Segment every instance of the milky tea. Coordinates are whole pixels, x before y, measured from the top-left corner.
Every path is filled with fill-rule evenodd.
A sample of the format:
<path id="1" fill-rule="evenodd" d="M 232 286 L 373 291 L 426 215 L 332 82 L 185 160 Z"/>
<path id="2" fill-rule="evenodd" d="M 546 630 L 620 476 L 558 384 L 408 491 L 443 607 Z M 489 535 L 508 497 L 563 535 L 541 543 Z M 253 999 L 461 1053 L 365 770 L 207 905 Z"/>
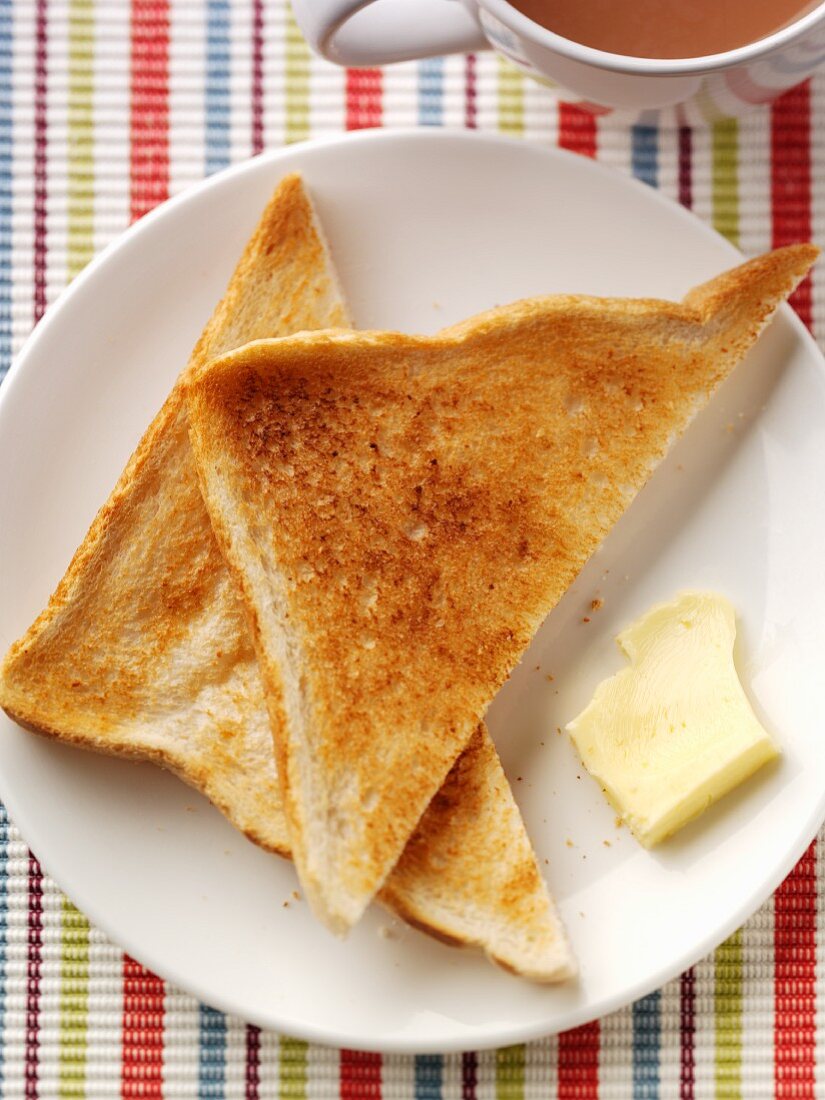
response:
<path id="1" fill-rule="evenodd" d="M 790 24 L 819 5 L 821 0 L 805 3 L 795 0 L 510 0 L 513 6 L 537 23 L 570 40 L 611 53 L 631 56 L 666 59 L 698 57 L 724 52 L 761 39 Z"/>

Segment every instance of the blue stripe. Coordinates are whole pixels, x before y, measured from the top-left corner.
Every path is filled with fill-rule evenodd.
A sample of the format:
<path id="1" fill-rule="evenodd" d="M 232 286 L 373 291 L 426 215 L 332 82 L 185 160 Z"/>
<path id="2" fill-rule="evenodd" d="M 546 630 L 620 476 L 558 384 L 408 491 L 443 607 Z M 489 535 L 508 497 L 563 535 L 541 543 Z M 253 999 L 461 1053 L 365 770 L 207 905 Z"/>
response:
<path id="1" fill-rule="evenodd" d="M 424 1055 L 415 1057 L 415 1075 L 414 1092 L 415 1100 L 441 1100 L 442 1094 L 443 1068 L 443 1055 Z"/>
<path id="2" fill-rule="evenodd" d="M 418 120 L 420 125 L 439 126 L 443 124 L 444 73 L 444 62 L 442 58 L 434 58 L 421 61 L 418 67 Z"/>
<path id="3" fill-rule="evenodd" d="M 206 175 L 228 166 L 230 160 L 230 44 L 229 39 L 230 17 L 230 0 L 207 0 L 205 116 L 205 141 L 206 145 L 205 166 Z"/>
<path id="4" fill-rule="evenodd" d="M 660 1021 L 660 993 L 657 991 L 634 1003 L 632 1011 L 633 1021 L 633 1100 L 658 1100 L 660 1079 L 659 1071 Z"/>
<path id="5" fill-rule="evenodd" d="M 223 1100 L 225 1094 L 226 1042 L 227 1027 L 224 1014 L 201 1004 L 200 1009 L 199 1064 L 198 1100 Z"/>
<path id="6" fill-rule="evenodd" d="M 632 128 L 631 138 L 632 146 L 632 171 L 636 178 L 654 187 L 658 186 L 658 130 L 655 126 L 645 125 L 637 125 Z"/>
<path id="7" fill-rule="evenodd" d="M 13 0 L 0 0 L 0 382 L 8 369 L 12 355 L 12 286 L 11 267 L 12 233 L 12 22 Z"/>

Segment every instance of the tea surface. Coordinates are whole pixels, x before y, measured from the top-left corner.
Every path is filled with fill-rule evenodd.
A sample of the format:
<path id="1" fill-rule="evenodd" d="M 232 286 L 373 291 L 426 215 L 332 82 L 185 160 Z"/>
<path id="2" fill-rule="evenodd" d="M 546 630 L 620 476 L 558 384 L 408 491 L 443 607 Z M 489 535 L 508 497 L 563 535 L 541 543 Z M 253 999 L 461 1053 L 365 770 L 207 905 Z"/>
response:
<path id="1" fill-rule="evenodd" d="M 666 59 L 704 56 L 727 51 L 767 36 L 817 7 L 820 0 L 802 3 L 798 0 L 511 0 L 514 6 L 534 21 L 568 39 L 608 52 L 624 55 Z"/>

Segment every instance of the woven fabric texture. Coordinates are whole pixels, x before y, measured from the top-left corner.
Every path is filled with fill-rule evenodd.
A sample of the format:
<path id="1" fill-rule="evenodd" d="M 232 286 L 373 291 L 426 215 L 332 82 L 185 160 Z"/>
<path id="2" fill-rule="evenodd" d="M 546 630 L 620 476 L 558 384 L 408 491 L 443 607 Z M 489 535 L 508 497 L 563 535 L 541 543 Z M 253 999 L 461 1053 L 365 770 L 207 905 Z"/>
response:
<path id="1" fill-rule="evenodd" d="M 280 144 L 366 127 L 437 126 L 497 131 L 546 145 L 560 145 L 630 173 L 693 210 L 749 254 L 794 240 L 825 239 L 825 75 L 742 119 L 691 129 L 662 129 L 591 116 L 562 102 L 490 54 L 349 73 L 311 57 L 283 0 L 0 0 L 0 376 L 50 303 L 95 253 L 154 205 L 214 171 Z M 660 991 L 607 1018 L 558 1037 L 494 1052 L 451 1056 L 389 1057 L 332 1050 L 261 1031 L 197 1003 L 144 970 L 98 933 L 45 876 L 12 823 L 0 813 L 0 1092 L 3 1097 L 175 1097 L 313 1100 L 519 1100 L 523 1098 L 798 1097 L 825 1095 L 825 923 L 821 910 L 825 836 L 814 843 L 774 898 L 714 954 Z M 795 294 L 794 305 L 817 337 L 825 338 L 825 273 L 819 272 Z"/>

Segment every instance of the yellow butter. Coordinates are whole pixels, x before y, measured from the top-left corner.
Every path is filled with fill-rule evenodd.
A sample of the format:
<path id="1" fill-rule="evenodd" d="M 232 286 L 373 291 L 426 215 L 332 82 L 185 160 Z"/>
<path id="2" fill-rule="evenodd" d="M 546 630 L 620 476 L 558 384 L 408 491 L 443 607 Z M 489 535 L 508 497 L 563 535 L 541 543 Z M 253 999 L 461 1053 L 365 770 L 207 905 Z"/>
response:
<path id="1" fill-rule="evenodd" d="M 617 636 L 618 643 L 631 665 L 600 684 L 589 706 L 566 727 L 586 768 L 603 787 L 615 808 L 641 843 L 649 847 L 669 836 L 779 753 L 777 746 L 758 721 L 743 690 L 734 665 L 735 613 L 727 598 L 709 593 L 685 592 L 669 603 L 655 606 Z"/>

